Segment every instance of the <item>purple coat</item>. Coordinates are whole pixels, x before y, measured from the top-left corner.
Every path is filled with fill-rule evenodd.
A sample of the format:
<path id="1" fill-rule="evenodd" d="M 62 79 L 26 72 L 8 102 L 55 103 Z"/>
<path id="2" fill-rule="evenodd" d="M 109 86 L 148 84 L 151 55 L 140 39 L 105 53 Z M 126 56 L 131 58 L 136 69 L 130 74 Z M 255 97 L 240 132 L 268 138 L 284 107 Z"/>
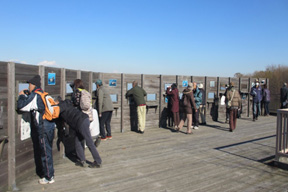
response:
<path id="1" fill-rule="evenodd" d="M 172 88 L 171 92 L 169 88 L 167 88 L 166 93 L 168 95 L 171 97 L 171 106 L 172 104 L 171 111 L 174 112 L 179 112 L 179 92 L 177 88 L 173 89 Z"/>

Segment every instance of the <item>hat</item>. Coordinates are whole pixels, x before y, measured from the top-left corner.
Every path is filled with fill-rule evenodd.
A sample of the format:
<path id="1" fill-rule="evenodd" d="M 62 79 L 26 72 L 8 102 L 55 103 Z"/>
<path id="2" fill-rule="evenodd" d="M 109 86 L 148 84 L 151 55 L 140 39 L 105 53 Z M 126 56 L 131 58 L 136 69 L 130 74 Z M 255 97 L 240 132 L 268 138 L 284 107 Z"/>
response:
<path id="1" fill-rule="evenodd" d="M 199 89 L 203 89 L 203 84 L 201 82 L 198 87 Z"/>
<path id="2" fill-rule="evenodd" d="M 193 83 L 191 82 L 188 83 L 188 88 L 193 88 Z"/>
<path id="3" fill-rule="evenodd" d="M 98 79 L 95 84 L 101 86 L 103 85 L 102 80 Z"/>
<path id="4" fill-rule="evenodd" d="M 229 84 L 232 88 L 234 86 L 234 82 L 230 82 Z"/>
<path id="5" fill-rule="evenodd" d="M 29 83 L 30 83 L 36 86 L 37 87 L 41 87 L 41 79 L 40 75 L 37 75 L 35 76 L 31 79 L 26 82 Z"/>

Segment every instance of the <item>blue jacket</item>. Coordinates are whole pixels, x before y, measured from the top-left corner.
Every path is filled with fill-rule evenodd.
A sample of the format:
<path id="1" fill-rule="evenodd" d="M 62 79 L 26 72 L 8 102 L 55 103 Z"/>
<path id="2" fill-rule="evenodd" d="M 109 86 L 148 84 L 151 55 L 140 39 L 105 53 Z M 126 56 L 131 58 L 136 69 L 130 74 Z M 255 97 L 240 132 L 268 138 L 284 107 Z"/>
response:
<path id="1" fill-rule="evenodd" d="M 39 134 L 43 133 L 42 132 L 44 122 L 43 121 L 43 115 L 45 111 L 45 107 L 41 97 L 39 94 L 35 93 L 36 90 L 39 91 L 43 92 L 44 91 L 40 88 L 36 88 L 28 95 L 21 95 L 18 97 L 17 106 L 18 111 L 25 112 L 30 112 L 31 116 L 31 125 L 30 123 L 31 129 L 36 129 Z M 47 121 L 47 122 L 44 123 L 53 123 L 54 125 L 54 122 L 49 122 L 50 121 L 44 120 Z"/>
<path id="2" fill-rule="evenodd" d="M 262 101 L 262 90 L 260 86 L 257 88 L 255 87 L 257 86 L 253 86 L 251 89 L 250 94 L 253 98 L 253 102 L 256 102 L 257 103 Z"/>
<path id="3" fill-rule="evenodd" d="M 195 90 L 193 90 L 194 98 L 197 110 L 198 108 L 199 110 L 199 108 L 202 103 L 202 90 L 201 92 L 197 86 Z"/>

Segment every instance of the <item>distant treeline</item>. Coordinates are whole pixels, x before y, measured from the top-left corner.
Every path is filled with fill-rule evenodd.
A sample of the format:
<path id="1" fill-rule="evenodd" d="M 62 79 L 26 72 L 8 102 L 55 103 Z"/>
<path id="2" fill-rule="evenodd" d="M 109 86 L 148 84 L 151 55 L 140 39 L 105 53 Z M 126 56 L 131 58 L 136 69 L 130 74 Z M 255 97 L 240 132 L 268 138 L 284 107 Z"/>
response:
<path id="1" fill-rule="evenodd" d="M 269 80 L 269 88 L 272 94 L 280 94 L 280 89 L 283 85 L 284 82 L 288 83 L 288 66 L 280 65 L 270 65 L 272 66 L 267 66 L 265 71 L 256 71 L 252 74 L 247 74 L 235 73 L 234 77 L 245 77 L 268 78 Z"/>

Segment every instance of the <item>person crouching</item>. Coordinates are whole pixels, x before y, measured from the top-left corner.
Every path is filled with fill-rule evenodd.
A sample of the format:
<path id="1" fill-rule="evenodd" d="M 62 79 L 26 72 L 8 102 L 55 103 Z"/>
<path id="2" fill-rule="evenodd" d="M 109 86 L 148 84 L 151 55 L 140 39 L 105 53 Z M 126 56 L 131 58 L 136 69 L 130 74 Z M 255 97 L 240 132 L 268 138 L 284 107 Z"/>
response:
<path id="1" fill-rule="evenodd" d="M 83 167 L 85 167 L 86 161 L 84 150 L 82 145 L 82 141 L 85 140 L 86 144 L 90 151 L 94 160 L 95 161 L 88 166 L 88 167 L 93 168 L 100 168 L 102 163 L 101 157 L 100 156 L 93 142 L 93 140 L 89 129 L 90 123 L 88 115 L 79 110 L 74 107 L 72 102 L 70 101 L 72 100 L 65 100 L 63 101 L 59 96 L 56 100 L 56 102 L 60 108 L 60 118 L 62 118 L 70 127 L 70 128 L 76 130 L 75 147 L 76 153 L 80 161 L 75 164 L 76 165 Z"/>

